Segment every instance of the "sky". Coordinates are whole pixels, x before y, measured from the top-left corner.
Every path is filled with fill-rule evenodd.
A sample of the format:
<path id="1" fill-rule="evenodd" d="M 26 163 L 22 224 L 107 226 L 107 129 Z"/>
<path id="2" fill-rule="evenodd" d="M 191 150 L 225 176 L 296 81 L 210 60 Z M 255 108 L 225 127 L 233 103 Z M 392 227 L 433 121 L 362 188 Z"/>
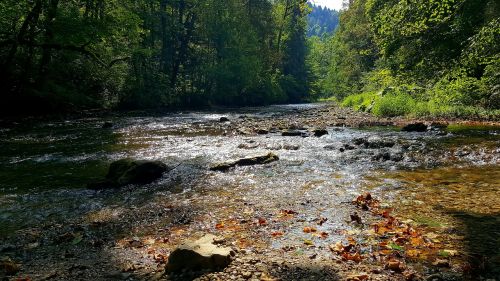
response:
<path id="1" fill-rule="evenodd" d="M 342 7 L 342 0 L 310 0 L 310 2 L 314 3 L 317 5 L 325 6 L 331 9 L 340 10 Z"/>

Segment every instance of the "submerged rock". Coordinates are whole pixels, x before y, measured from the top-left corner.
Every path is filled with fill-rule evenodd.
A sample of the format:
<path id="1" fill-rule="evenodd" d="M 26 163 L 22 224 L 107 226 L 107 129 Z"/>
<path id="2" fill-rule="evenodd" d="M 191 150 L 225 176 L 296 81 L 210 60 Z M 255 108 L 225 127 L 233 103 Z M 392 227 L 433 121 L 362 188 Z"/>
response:
<path id="1" fill-rule="evenodd" d="M 185 269 L 192 270 L 219 270 L 225 268 L 231 263 L 231 259 L 234 254 L 232 248 L 216 246 L 214 241 L 217 237 L 209 234 L 195 241 L 188 241 L 177 248 L 170 254 L 166 268 L 166 272 L 177 272 Z"/>
<path id="2" fill-rule="evenodd" d="M 283 148 L 285 150 L 291 150 L 295 151 L 300 149 L 300 146 L 298 145 L 286 144 L 288 145 L 284 145 Z"/>
<path id="3" fill-rule="evenodd" d="M 113 128 L 114 124 L 113 123 L 108 121 L 109 122 L 105 122 L 102 126 L 103 129 L 109 129 Z"/>
<path id="4" fill-rule="evenodd" d="M 228 117 L 221 117 L 219 120 L 219 122 L 224 123 L 225 122 L 229 122 L 230 121 Z"/>
<path id="5" fill-rule="evenodd" d="M 265 135 L 269 134 L 269 130 L 263 129 L 260 129 L 256 130 L 257 134 L 261 135 Z"/>
<path id="6" fill-rule="evenodd" d="M 288 130 L 283 132 L 282 131 L 282 136 L 293 137 L 307 137 L 308 135 L 307 133 L 302 131 L 296 130 Z"/>
<path id="7" fill-rule="evenodd" d="M 217 164 L 214 166 L 210 168 L 210 170 L 215 171 L 226 171 L 230 169 L 231 168 L 238 166 L 243 166 L 258 165 L 267 164 L 279 160 L 278 156 L 272 153 L 268 153 L 267 155 L 257 156 L 247 158 L 243 158 L 235 161 Z"/>
<path id="8" fill-rule="evenodd" d="M 169 168 L 163 163 L 159 161 L 151 161 L 127 159 L 123 159 L 114 162 L 110 165 L 108 173 L 105 180 L 98 182 L 89 184 L 88 187 L 94 189 L 99 189 L 109 187 L 119 187 L 131 184 L 138 184 L 142 185 L 151 183 L 161 177 Z"/>
<path id="9" fill-rule="evenodd" d="M 429 127 L 425 124 L 420 122 L 419 123 L 415 123 L 409 124 L 403 127 L 401 130 L 407 132 L 426 132 L 428 128 Z"/>
<path id="10" fill-rule="evenodd" d="M 321 137 L 325 135 L 328 135 L 329 134 L 327 130 L 325 129 L 317 129 L 313 130 L 313 133 L 315 137 Z"/>

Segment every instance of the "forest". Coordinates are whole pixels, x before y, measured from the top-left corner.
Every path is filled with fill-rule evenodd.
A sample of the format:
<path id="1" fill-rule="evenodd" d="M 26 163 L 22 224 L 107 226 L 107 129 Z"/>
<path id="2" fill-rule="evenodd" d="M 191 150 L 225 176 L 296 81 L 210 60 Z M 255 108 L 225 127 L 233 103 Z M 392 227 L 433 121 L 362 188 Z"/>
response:
<path id="1" fill-rule="evenodd" d="M 67 1 L 53 0 L 19 1 L 7 0 L 0 3 L 0 54 L 3 100 L 4 110 L 14 109 L 28 112 L 69 110 L 100 107 L 142 108 L 211 105 L 253 105 L 274 103 L 297 102 L 305 100 L 307 92 L 307 71 L 305 65 L 307 16 L 309 7 L 305 0 L 270 1 L 266 0 L 239 1 L 185 0 L 110 1 L 106 0 Z"/>
<path id="2" fill-rule="evenodd" d="M 437 0 L 415 1 L 389 0 L 350 0 L 348 9 L 340 14 L 340 26 L 336 33 L 315 46 L 311 51 L 322 62 L 326 56 L 328 60 L 319 72 L 321 75 L 316 83 L 320 88 L 319 92 L 326 97 L 333 96 L 345 105 L 381 116 L 392 116 L 409 115 L 415 117 L 435 116 L 433 117 L 494 118 L 498 119 L 500 106 L 500 2 L 493 0 Z"/>
<path id="3" fill-rule="evenodd" d="M 0 0 L 0 281 L 132 280 L 136 281 L 500 281 L 500 0 L 494 0 L 207 0 Z"/>
<path id="4" fill-rule="evenodd" d="M 498 1 L 465 0 L 427 1 L 416 3 L 404 1 L 351 0 L 346 4 L 348 8 L 340 12 L 309 4 L 304 0 L 267 0 L 218 2 L 213 0 L 107 1 L 102 0 L 70 1 L 51 0 L 21 1 L 5 0 L 0 5 L 0 56 L 4 112 L 33 112 L 70 111 L 85 108 L 168 108 L 219 105 L 255 105 L 304 102 L 329 98 L 345 105 L 381 116 L 409 115 L 414 116 L 471 117 L 496 118 L 500 105 L 499 58 L 500 14 Z"/>

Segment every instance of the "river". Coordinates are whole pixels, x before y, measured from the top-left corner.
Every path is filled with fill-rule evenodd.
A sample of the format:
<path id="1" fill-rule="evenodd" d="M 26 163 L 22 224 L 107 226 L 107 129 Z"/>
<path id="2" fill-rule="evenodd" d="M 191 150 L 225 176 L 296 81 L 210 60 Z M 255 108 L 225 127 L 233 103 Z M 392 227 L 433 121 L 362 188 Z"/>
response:
<path id="1" fill-rule="evenodd" d="M 349 203 L 358 195 L 368 191 L 392 208 L 398 215 L 431 229 L 438 235 L 455 235 L 454 246 L 462 255 L 461 261 L 478 254 L 485 262 L 486 276 L 497 276 L 500 260 L 498 255 L 500 231 L 500 127 L 453 125 L 443 128 L 438 126 L 426 133 L 402 132 L 397 126 L 371 126 L 347 127 L 340 124 L 327 124 L 328 135 L 320 137 L 284 137 L 279 128 L 272 128 L 268 134 L 243 134 L 246 122 L 268 129 L 272 120 L 280 119 L 286 125 L 301 113 L 312 117 L 327 106 L 320 104 L 311 104 L 226 110 L 153 114 L 136 113 L 53 121 L 26 121 L 0 128 L 0 241 L 4 242 L 0 254 L 16 259 L 24 265 L 18 276 L 30 276 L 35 280 L 57 273 L 52 279 L 66 280 L 70 278 L 100 279 L 103 271 L 121 270 L 126 261 L 139 260 L 143 267 L 137 267 L 137 275 L 125 276 L 136 280 L 148 279 L 156 262 L 142 252 L 116 247 L 124 240 L 164 237 L 166 250 L 188 237 L 200 233 L 219 232 L 233 241 L 237 247 L 256 253 L 288 248 L 300 249 L 293 254 L 327 261 L 332 258 L 326 246 L 346 238 L 346 232 L 357 232 L 348 219 L 353 210 Z M 97 191 L 87 189 L 86 184 L 104 177 L 110 162 L 124 158 L 160 160 L 173 169 L 159 180 L 146 186 L 133 186 Z M 277 154 L 280 161 L 262 166 L 238 167 L 225 173 L 209 171 L 209 167 L 215 163 L 270 152 Z M 319 218 L 328 218 L 318 229 L 329 236 L 314 242 L 315 247 L 304 247 L 304 240 L 312 239 L 302 229 Z M 277 214 L 285 209 L 298 214 L 296 221 L 282 222 Z M 264 229 L 244 225 L 257 218 L 264 218 L 270 225 Z M 279 238 L 268 234 L 274 231 L 287 233 Z M 82 247 L 94 247 L 88 254 L 82 254 Z M 74 263 L 82 263 L 89 268 L 73 268 Z M 105 122 L 112 122 L 113 128 L 101 128 Z M 66 246 L 60 246 L 69 232 L 70 237 Z M 230 122 L 220 122 L 220 117 L 227 117 Z M 356 144 L 361 139 L 365 142 L 361 145 Z"/>

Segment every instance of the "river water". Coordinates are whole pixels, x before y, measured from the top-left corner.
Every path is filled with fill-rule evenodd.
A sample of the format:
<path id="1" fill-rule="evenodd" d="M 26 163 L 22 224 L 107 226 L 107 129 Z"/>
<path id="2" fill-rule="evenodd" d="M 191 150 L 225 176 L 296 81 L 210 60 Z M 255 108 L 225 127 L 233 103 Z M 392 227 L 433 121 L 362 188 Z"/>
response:
<path id="1" fill-rule="evenodd" d="M 456 231 L 466 241 L 460 250 L 487 256 L 496 265 L 499 256 L 490 252 L 491 246 L 499 250 L 500 200 L 500 127 L 451 126 L 424 133 L 401 132 L 397 127 L 370 127 L 362 128 L 328 127 L 329 134 L 320 138 L 284 137 L 278 132 L 265 135 L 244 135 L 231 133 L 240 121 L 250 119 L 265 122 L 277 117 L 285 118 L 303 110 L 314 110 L 325 106 L 313 104 L 202 112 L 187 112 L 163 115 L 131 114 L 61 121 L 25 122 L 0 128 L 0 237 L 7 241 L 29 229 L 76 223 L 106 223 L 119 219 L 135 224 L 130 233 L 141 236 L 140 228 L 147 235 L 149 228 L 167 227 L 176 224 L 188 225 L 192 231 L 214 231 L 215 224 L 223 222 L 230 226 L 233 220 L 262 217 L 270 221 L 279 210 L 292 210 L 300 214 L 299 226 L 280 239 L 265 239 L 266 247 L 279 248 L 301 244 L 306 237 L 301 228 L 321 216 L 329 219 L 318 229 L 332 234 L 322 243 L 326 245 L 342 238 L 342 229 L 352 229 L 346 220 L 351 209 L 343 207 L 359 194 L 370 190 L 404 217 L 434 228 L 436 232 Z M 93 191 L 86 188 L 86 184 L 104 177 L 109 163 L 122 158 L 160 160 L 174 169 L 155 183 L 143 187 L 129 186 L 116 190 Z M 240 167 L 225 173 L 209 171 L 209 167 L 215 163 L 270 152 L 277 154 L 281 160 L 264 166 Z M 167 209 L 179 210 L 167 218 L 144 214 Z M 103 130 L 102 126 L 105 121 L 113 122 L 113 128 Z M 366 146 L 354 144 L 358 139 L 367 139 Z M 221 116 L 228 117 L 231 122 L 219 123 Z M 263 233 L 244 234 L 246 238 Z M 282 230 L 285 226 L 277 225 L 275 231 Z"/>

